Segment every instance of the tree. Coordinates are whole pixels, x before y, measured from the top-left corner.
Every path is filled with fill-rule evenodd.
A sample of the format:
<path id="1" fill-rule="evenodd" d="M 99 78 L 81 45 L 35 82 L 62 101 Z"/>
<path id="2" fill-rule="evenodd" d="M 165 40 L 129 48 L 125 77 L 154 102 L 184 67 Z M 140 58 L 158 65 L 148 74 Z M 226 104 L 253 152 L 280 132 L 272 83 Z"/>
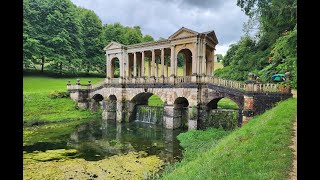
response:
<path id="1" fill-rule="evenodd" d="M 216 54 L 217 58 L 217 62 L 219 62 L 223 60 L 223 55 L 221 54 Z"/>
<path id="2" fill-rule="evenodd" d="M 291 84 L 294 88 L 296 85 L 296 31 L 296 6 L 297 8 L 296 0 L 238 0 L 237 5 L 249 16 L 251 21 L 259 22 L 259 30 L 255 37 L 251 38 L 247 36 L 242 37 L 240 41 L 235 44 L 231 45 L 224 58 L 223 62 L 224 68 L 215 72 L 215 75 L 221 77 L 231 79 L 244 81 L 249 73 L 253 73 L 259 76 L 261 81 L 266 82 L 270 82 L 273 74 L 281 72 L 281 73 L 290 72 L 292 77 L 291 80 Z"/>
<path id="3" fill-rule="evenodd" d="M 142 42 L 150 42 L 154 41 L 153 37 L 149 35 L 145 35 L 142 40 Z"/>
<path id="4" fill-rule="evenodd" d="M 81 25 L 81 31 L 82 39 L 84 47 L 85 47 L 83 52 L 84 56 L 83 56 L 81 64 L 84 69 L 85 69 L 86 73 L 100 69 L 99 66 L 102 66 L 101 65 L 100 61 L 104 62 L 103 57 L 103 53 L 101 53 L 102 45 L 100 41 L 100 37 L 102 32 L 102 23 L 98 16 L 93 12 L 93 11 L 82 8 L 78 8 L 80 21 Z M 105 64 L 103 67 L 105 68 Z"/>

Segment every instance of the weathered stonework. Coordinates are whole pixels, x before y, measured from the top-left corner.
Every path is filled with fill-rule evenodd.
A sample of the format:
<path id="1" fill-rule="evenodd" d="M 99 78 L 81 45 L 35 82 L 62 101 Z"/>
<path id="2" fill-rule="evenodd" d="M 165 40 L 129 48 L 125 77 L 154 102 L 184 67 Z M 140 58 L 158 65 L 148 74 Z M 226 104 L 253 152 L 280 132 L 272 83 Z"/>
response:
<path id="1" fill-rule="evenodd" d="M 237 82 L 213 77 L 214 59 L 215 47 L 218 42 L 214 31 L 199 33 L 183 27 L 167 39 L 159 41 L 149 42 L 130 45 L 125 45 L 115 42 L 109 43 L 104 49 L 106 57 L 106 68 L 107 73 L 105 82 L 97 86 L 87 85 L 81 85 L 80 80 L 78 80 L 76 85 L 72 85 L 68 81 L 67 88 L 70 93 L 70 97 L 82 108 L 90 108 L 96 112 L 100 106 L 103 110 L 103 118 L 113 120 L 119 122 L 129 122 L 135 119 L 136 113 L 136 107 L 139 105 L 146 105 L 150 96 L 154 94 L 158 96 L 165 103 L 163 123 L 164 127 L 171 129 L 188 126 L 189 129 L 195 129 L 204 128 L 204 123 L 209 111 L 217 108 L 217 104 L 219 100 L 225 97 L 229 98 L 235 102 L 239 107 L 238 114 L 238 125 L 244 124 L 253 116 L 261 113 L 274 106 L 276 102 L 291 97 L 291 93 L 278 91 L 277 85 Z M 178 76 L 177 71 L 177 58 L 179 53 L 184 54 L 184 63 L 183 76 Z M 116 59 L 119 61 L 120 71 L 120 78 L 114 78 L 114 67 Z M 185 98 L 186 103 L 180 104 L 175 101 L 180 98 Z M 144 65 L 146 56 L 149 60 L 148 67 Z M 145 68 L 148 68 L 149 72 L 146 78 L 144 72 Z M 160 73 L 155 69 L 160 66 Z M 155 61 L 159 57 L 161 63 Z M 169 68 L 171 69 L 171 74 L 167 73 Z M 170 61 L 170 67 L 167 66 Z M 80 89 L 83 87 L 87 89 Z"/>

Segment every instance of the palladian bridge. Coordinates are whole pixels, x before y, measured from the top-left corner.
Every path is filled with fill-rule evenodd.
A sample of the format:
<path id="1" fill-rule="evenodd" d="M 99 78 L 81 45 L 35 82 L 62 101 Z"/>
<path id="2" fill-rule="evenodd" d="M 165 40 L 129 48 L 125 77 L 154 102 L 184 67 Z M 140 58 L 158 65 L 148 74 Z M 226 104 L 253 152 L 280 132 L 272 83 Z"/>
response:
<path id="1" fill-rule="evenodd" d="M 189 129 L 197 129 L 201 128 L 201 123 L 205 118 L 208 111 L 217 108 L 217 104 L 221 98 L 226 97 L 234 101 L 239 107 L 238 125 L 240 126 L 245 123 L 253 116 L 259 114 L 272 107 L 279 101 L 292 97 L 290 88 L 285 89 L 281 89 L 278 84 L 263 84 L 255 81 L 239 82 L 223 79 L 215 77 L 213 72 L 214 66 L 214 62 L 215 46 L 219 43 L 214 31 L 199 33 L 183 27 L 166 39 L 152 42 L 141 43 L 130 45 L 125 45 L 115 42 L 109 43 L 104 49 L 106 57 L 106 78 L 104 82 L 94 85 L 88 84 L 81 84 L 79 79 L 74 86 L 68 82 L 67 89 L 69 90 L 71 98 L 76 101 L 79 107 L 95 110 L 100 106 L 103 108 L 103 118 L 108 119 L 115 120 L 119 122 L 135 120 L 137 105 L 147 105 L 149 97 L 155 94 L 164 102 L 164 109 L 163 126 L 169 129 L 175 129 L 180 127 L 182 122 L 182 118 L 188 118 L 187 125 Z M 178 67 L 177 58 L 179 53 L 182 53 L 184 62 L 183 71 L 183 76 L 178 76 Z M 115 77 L 117 63 L 120 70 L 118 79 Z M 187 113 L 179 113 L 183 108 Z"/>

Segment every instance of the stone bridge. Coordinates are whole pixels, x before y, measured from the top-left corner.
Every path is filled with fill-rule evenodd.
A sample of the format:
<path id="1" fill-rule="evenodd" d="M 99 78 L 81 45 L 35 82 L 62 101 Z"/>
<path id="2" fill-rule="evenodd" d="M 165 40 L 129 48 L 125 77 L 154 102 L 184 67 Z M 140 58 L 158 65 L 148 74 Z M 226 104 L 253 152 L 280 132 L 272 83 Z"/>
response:
<path id="1" fill-rule="evenodd" d="M 131 45 L 125 45 L 115 42 L 110 42 L 104 49 L 106 57 L 106 78 L 103 83 L 92 86 L 89 81 L 88 84 L 81 84 L 79 80 L 74 86 L 68 83 L 67 88 L 70 92 L 70 97 L 77 102 L 80 107 L 96 110 L 100 103 L 103 109 L 103 117 L 107 119 L 115 119 L 120 122 L 125 121 L 131 121 L 135 119 L 135 113 L 137 105 L 146 105 L 150 96 L 154 94 L 160 97 L 164 103 L 164 116 L 163 123 L 166 128 L 173 129 L 178 128 L 181 124 L 182 116 L 187 116 L 189 129 L 201 128 L 201 123 L 209 110 L 217 108 L 217 104 L 220 99 L 227 97 L 235 102 L 239 108 L 239 114 L 238 125 L 245 123 L 251 117 L 261 113 L 270 108 L 277 102 L 292 96 L 290 88 L 283 90 L 276 84 L 263 84 L 252 81 L 248 83 L 232 81 L 214 77 L 215 46 L 219 43 L 214 31 L 209 31 L 201 33 L 182 27 L 168 38 L 162 40 Z M 178 69 L 178 57 L 183 58 L 183 72 L 179 74 Z M 188 113 L 181 113 L 183 109 Z"/>
<path id="2" fill-rule="evenodd" d="M 283 90 L 279 88 L 279 85 L 275 84 L 248 83 L 232 81 L 218 78 L 208 77 L 201 81 L 202 77 L 197 77 L 197 83 L 188 82 L 189 77 L 179 77 L 174 79 L 173 83 L 167 82 L 162 82 L 152 80 L 140 82 L 137 80 L 129 80 L 122 83 L 108 83 L 104 82 L 93 87 L 90 83 L 86 84 L 81 84 L 79 80 L 75 86 L 68 83 L 67 87 L 70 93 L 70 97 L 78 103 L 79 107 L 95 110 L 100 106 L 103 110 L 103 118 L 108 119 L 115 119 L 119 122 L 135 120 L 136 109 L 137 105 L 147 105 L 149 97 L 154 94 L 160 97 L 164 104 L 164 116 L 163 123 L 166 128 L 170 129 L 174 129 L 181 126 L 181 119 L 175 117 L 181 109 L 187 109 L 188 129 L 197 129 L 201 128 L 201 123 L 205 118 L 208 110 L 217 109 L 217 104 L 219 100 L 226 97 L 234 101 L 239 107 L 239 114 L 238 125 L 240 126 L 248 121 L 252 116 L 260 114 L 272 107 L 278 102 L 293 96 L 292 95 L 289 88 Z"/>

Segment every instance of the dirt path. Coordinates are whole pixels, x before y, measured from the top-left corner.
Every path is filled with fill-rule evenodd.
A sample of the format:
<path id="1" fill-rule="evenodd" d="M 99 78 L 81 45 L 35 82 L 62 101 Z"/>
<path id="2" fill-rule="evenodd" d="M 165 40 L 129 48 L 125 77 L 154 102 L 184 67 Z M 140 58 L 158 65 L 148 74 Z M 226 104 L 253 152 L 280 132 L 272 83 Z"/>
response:
<path id="1" fill-rule="evenodd" d="M 294 156 L 293 158 L 292 169 L 289 175 L 289 176 L 288 180 L 296 180 L 297 178 L 297 117 L 296 120 L 295 120 L 293 128 L 294 128 L 294 135 L 292 139 L 293 143 L 290 147 L 291 148 L 295 151 L 293 151 Z"/>

